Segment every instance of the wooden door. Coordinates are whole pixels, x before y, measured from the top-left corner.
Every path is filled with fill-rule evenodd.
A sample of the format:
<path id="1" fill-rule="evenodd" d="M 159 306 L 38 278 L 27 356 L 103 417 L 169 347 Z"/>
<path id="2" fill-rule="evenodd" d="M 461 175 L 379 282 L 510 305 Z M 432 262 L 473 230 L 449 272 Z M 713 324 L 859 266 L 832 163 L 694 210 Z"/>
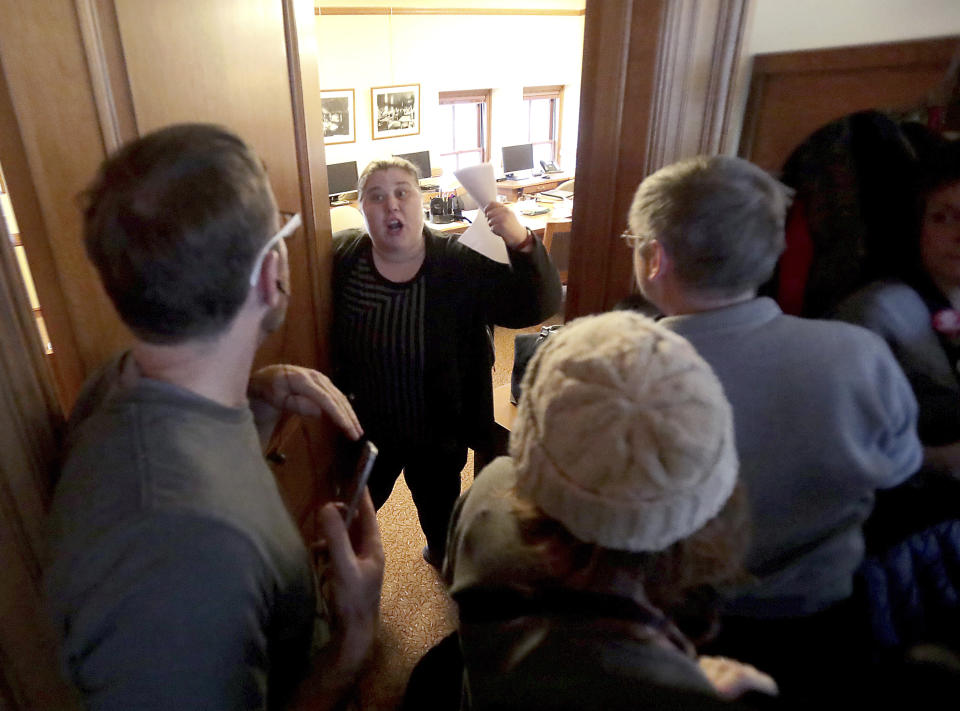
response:
<path id="1" fill-rule="evenodd" d="M 735 77 L 748 13 L 749 0 L 719 0 L 705 4 L 695 0 L 587 0 L 586 7 L 576 174 L 577 186 L 573 220 L 566 312 L 567 319 L 610 309 L 633 289 L 632 254 L 619 235 L 626 226 L 626 216 L 635 189 L 646 175 L 679 159 L 700 154 L 715 154 L 726 148 Z"/>
<path id="2" fill-rule="evenodd" d="M 253 145 L 266 163 L 281 210 L 302 212 L 305 227 L 288 243 L 291 262 L 291 298 L 286 327 L 271 336 L 260 352 L 256 363 L 291 362 L 326 369 L 329 310 L 330 233 L 316 59 L 313 53 L 314 8 L 311 0 L 45 0 L 41 2 L 0 1 L 0 158 L 54 348 L 53 360 L 37 351 L 39 339 L 17 316 L 19 277 L 4 257 L 0 298 L 0 418 L 0 568 L 0 709 L 70 709 L 72 693 L 57 678 L 51 635 L 41 610 L 39 579 L 43 561 L 42 520 L 50 494 L 51 458 L 57 453 L 58 427 L 87 374 L 130 341 L 83 252 L 77 196 L 91 180 L 99 163 L 123 141 L 175 121 L 210 121 L 228 126 Z M 276 469 L 284 496 L 297 518 L 317 494 L 324 495 L 333 437 L 324 423 L 296 427 L 286 446 L 286 463 Z"/>
<path id="3" fill-rule="evenodd" d="M 330 233 L 316 59 L 313 52 L 313 4 L 307 0 L 164 0 L 52 0 L 40 4 L 0 0 L 5 21 L 0 28 L 0 44 L 7 85 L 0 101 L 0 120 L 6 118 L 0 150 L 15 211 L 28 217 L 22 235 L 48 319 L 61 402 L 67 411 L 86 375 L 130 341 L 83 251 L 76 197 L 89 182 L 102 159 L 124 141 L 171 123 L 191 121 L 215 122 L 230 127 L 254 147 L 266 164 L 281 211 L 302 212 L 305 226 L 289 242 L 292 291 L 287 323 L 261 346 L 256 363 L 289 362 L 327 369 L 326 331 L 329 319 Z M 299 515 L 318 491 L 329 458 L 331 433 L 321 423 L 304 423 L 285 443 L 286 462 L 277 472 L 290 507 Z"/>
<path id="4" fill-rule="evenodd" d="M 77 709 L 72 690 L 61 680 L 55 661 L 53 633 L 42 610 L 41 581 L 44 550 L 44 514 L 49 499 L 63 417 L 52 385 L 53 381 L 20 275 L 4 220 L 0 219 L 0 341 L 4 346 L 0 351 L 0 570 L 4 571 L 0 580 L 0 709 Z"/>

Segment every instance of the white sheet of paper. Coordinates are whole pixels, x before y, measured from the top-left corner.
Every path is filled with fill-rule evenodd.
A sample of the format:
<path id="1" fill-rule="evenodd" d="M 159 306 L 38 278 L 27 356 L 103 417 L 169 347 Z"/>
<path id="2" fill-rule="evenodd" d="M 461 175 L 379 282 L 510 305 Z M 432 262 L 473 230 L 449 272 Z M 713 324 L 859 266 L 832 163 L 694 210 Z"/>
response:
<path id="1" fill-rule="evenodd" d="M 496 200 L 497 192 L 492 163 L 483 163 L 467 167 L 454 171 L 454 175 L 461 184 L 482 208 L 491 202 Z"/>
<path id="2" fill-rule="evenodd" d="M 495 261 L 505 264 L 510 264 L 506 246 L 503 239 L 493 233 L 482 211 L 476 209 L 473 223 L 460 235 L 459 242 L 479 253 Z"/>
<path id="3" fill-rule="evenodd" d="M 497 262 L 509 264 L 507 249 L 503 239 L 492 232 L 482 210 L 478 210 L 473 222 L 458 240 L 464 245 Z M 454 175 L 468 193 L 482 208 L 496 199 L 497 192 L 492 163 L 483 163 L 454 171 Z"/>

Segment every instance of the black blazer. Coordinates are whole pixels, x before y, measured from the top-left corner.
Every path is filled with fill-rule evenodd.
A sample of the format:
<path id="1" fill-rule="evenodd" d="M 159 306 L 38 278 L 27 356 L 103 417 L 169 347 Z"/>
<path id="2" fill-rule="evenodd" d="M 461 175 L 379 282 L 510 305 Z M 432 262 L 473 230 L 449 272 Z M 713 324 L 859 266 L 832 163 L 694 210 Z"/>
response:
<path id="1" fill-rule="evenodd" d="M 558 273 L 540 241 L 534 239 L 534 249 L 528 255 L 508 249 L 511 265 L 497 263 L 462 245 L 456 239 L 441 236 L 424 227 L 426 254 L 422 270 L 427 280 L 425 327 L 425 395 L 428 429 L 435 441 L 459 441 L 475 449 L 489 444 L 493 419 L 493 407 L 491 370 L 494 358 L 490 325 L 518 328 L 535 325 L 557 312 L 561 304 L 562 290 Z M 338 232 L 334 237 L 334 261 L 333 378 L 338 387 L 349 396 L 355 392 L 352 383 L 368 374 L 354 371 L 340 356 L 338 333 L 349 327 L 340 305 L 341 288 L 359 256 L 371 248 L 371 238 L 359 228 Z"/>

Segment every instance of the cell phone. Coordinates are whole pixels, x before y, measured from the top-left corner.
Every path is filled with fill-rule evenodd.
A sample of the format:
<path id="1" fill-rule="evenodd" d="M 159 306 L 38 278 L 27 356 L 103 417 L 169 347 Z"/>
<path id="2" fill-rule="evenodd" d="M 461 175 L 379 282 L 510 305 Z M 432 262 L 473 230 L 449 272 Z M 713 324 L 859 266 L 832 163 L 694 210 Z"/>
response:
<path id="1" fill-rule="evenodd" d="M 378 448 L 370 440 L 365 440 L 361 443 L 359 454 L 357 458 L 354 475 L 344 483 L 340 498 L 347 506 L 344 516 L 344 523 L 347 528 L 351 525 L 362 497 L 378 454 Z"/>

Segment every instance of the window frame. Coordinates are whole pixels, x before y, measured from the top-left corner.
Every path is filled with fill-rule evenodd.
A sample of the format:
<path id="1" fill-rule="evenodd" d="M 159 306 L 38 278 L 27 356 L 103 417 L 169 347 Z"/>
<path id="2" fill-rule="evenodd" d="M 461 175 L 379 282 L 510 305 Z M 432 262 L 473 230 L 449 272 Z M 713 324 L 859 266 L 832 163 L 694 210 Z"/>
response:
<path id="1" fill-rule="evenodd" d="M 488 162 L 491 154 L 491 105 L 492 89 L 471 90 L 442 91 L 438 93 L 438 105 L 473 104 L 483 104 L 483 109 L 478 114 L 478 129 L 479 147 L 481 151 L 481 162 Z M 438 153 L 439 157 L 452 156 L 474 152 L 478 149 L 474 147 L 466 150 L 455 150 L 451 152 Z M 459 163 L 459 156 L 456 161 Z"/>
<path id="2" fill-rule="evenodd" d="M 540 86 L 523 87 L 523 99 L 527 113 L 527 120 L 528 124 L 527 139 L 533 146 L 548 144 L 552 145 L 553 161 L 558 163 L 561 145 L 562 125 L 563 85 Z M 551 139 L 547 141 L 530 141 L 530 106 L 527 102 L 534 99 L 551 99 L 551 124 L 550 129 Z"/>

